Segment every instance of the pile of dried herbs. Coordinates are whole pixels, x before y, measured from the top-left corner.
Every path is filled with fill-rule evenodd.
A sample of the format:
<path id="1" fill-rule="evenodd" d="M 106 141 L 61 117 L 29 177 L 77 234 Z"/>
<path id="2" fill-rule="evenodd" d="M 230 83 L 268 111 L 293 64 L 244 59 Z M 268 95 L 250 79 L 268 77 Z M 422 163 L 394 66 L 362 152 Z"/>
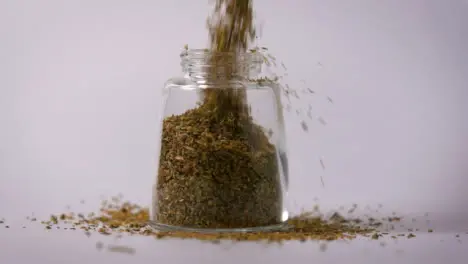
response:
<path id="1" fill-rule="evenodd" d="M 213 85 L 202 90 L 203 97 L 199 107 L 189 110 L 182 114 L 165 118 L 162 127 L 162 139 L 155 199 L 153 220 L 162 224 L 180 227 L 205 228 L 239 228 L 260 227 L 278 224 L 282 222 L 282 190 L 275 146 L 270 143 L 262 128 L 253 122 L 246 99 L 246 87 L 232 87 L 243 67 L 239 61 L 241 55 L 247 52 L 248 45 L 255 38 L 255 28 L 253 22 L 252 0 L 216 0 L 214 11 L 208 22 L 211 44 L 211 61 L 206 73 L 206 83 Z"/>
<path id="2" fill-rule="evenodd" d="M 387 216 L 377 219 L 367 215 L 357 217 L 354 215 L 357 205 L 348 210 L 348 216 L 335 212 L 329 217 L 324 217 L 317 206 L 311 211 L 303 213 L 289 219 L 287 223 L 288 229 L 274 231 L 252 232 L 199 232 L 177 231 L 163 231 L 155 229 L 148 225 L 149 217 L 149 208 L 123 200 L 123 195 L 114 196 L 111 200 L 104 200 L 98 213 L 77 213 L 71 212 L 68 206 L 68 212 L 52 215 L 47 221 L 41 221 L 47 231 L 77 231 L 82 230 L 88 237 L 95 233 L 107 236 L 115 234 L 118 239 L 125 235 L 133 235 L 147 237 L 153 237 L 157 239 L 167 238 L 190 239 L 209 241 L 216 243 L 221 240 L 232 241 L 249 241 L 281 243 L 285 241 L 318 241 L 351 240 L 358 237 L 364 237 L 374 240 L 378 240 L 383 237 L 389 237 L 393 239 L 404 238 L 410 239 L 415 237 L 414 233 L 421 230 L 409 228 L 403 232 L 394 231 L 394 224 L 398 224 L 402 227 L 407 228 L 400 222 L 402 217 L 394 216 Z M 108 249 L 112 251 L 123 251 L 130 254 L 129 250 L 110 245 Z M 0 224 L 7 228 L 11 227 L 10 223 L 2 217 Z M 37 222 L 37 217 L 25 217 L 29 222 Z M 431 233 L 435 231 L 431 228 L 420 231 Z M 456 234 L 455 238 L 461 243 L 460 234 Z M 102 242 L 98 247 L 102 249 Z M 14 228 L 16 223 L 11 222 Z M 412 222 L 417 221 L 413 217 Z M 382 246 L 386 242 L 381 242 Z M 344 210 L 343 206 L 340 211 Z"/>
<path id="3" fill-rule="evenodd" d="M 66 213 L 51 216 L 49 220 L 41 222 L 50 230 L 52 229 L 75 230 L 80 229 L 85 231 L 88 236 L 93 231 L 98 232 L 103 235 L 120 234 L 124 234 L 148 236 L 152 236 L 158 239 L 165 238 L 172 238 L 193 239 L 215 241 L 222 240 L 245 241 L 259 241 L 278 242 L 290 240 L 306 241 L 309 240 L 325 240 L 352 239 L 359 235 L 367 236 L 377 239 L 372 236 L 381 236 L 381 233 L 376 233 L 375 229 L 369 226 L 358 225 L 355 221 L 345 220 L 342 216 L 335 215 L 332 219 L 326 220 L 318 216 L 310 214 L 302 214 L 289 220 L 287 224 L 291 227 L 286 230 L 271 232 L 227 232 L 219 233 L 185 232 L 181 231 L 171 232 L 166 232 L 155 230 L 147 225 L 149 218 L 149 209 L 127 202 L 122 202 L 117 196 L 110 201 L 104 201 L 99 214 L 90 213 L 86 215 L 82 214 Z"/>
<path id="4" fill-rule="evenodd" d="M 49 230 L 55 229 L 66 230 L 83 230 L 89 237 L 94 231 L 104 235 L 110 235 L 115 234 L 119 236 L 126 234 L 153 237 L 157 239 L 167 238 L 190 239 L 217 242 L 221 240 L 236 241 L 260 241 L 280 243 L 286 241 L 296 241 L 323 240 L 328 241 L 353 239 L 359 236 L 375 240 L 388 236 L 394 239 L 415 237 L 411 229 L 404 233 L 398 233 L 384 230 L 380 228 L 384 222 L 389 223 L 396 223 L 400 221 L 401 217 L 385 217 L 379 220 L 370 217 L 365 220 L 364 218 L 346 217 L 335 212 L 330 218 L 323 217 L 317 206 L 313 211 L 298 215 L 288 220 L 287 224 L 289 228 L 275 231 L 251 232 L 199 232 L 177 231 L 162 231 L 154 229 L 148 225 L 149 217 L 149 209 L 124 200 L 118 196 L 108 201 L 103 201 L 100 213 L 78 214 L 69 212 L 51 216 L 49 220 L 40 222 Z M 29 219 L 36 222 L 35 218 Z M 430 228 L 429 233 L 434 232 Z M 353 206 L 352 210 L 357 208 Z"/>

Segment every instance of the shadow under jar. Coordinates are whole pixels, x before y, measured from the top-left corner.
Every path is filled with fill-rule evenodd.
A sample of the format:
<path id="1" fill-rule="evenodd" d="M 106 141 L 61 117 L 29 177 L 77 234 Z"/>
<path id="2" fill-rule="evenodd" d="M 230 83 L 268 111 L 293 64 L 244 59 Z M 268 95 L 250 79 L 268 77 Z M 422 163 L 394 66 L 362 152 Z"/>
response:
<path id="1" fill-rule="evenodd" d="M 164 88 L 164 104 L 161 129 L 158 141 L 158 170 L 153 189 L 153 199 L 150 225 L 159 229 L 168 230 L 210 231 L 223 232 L 273 230 L 283 227 L 288 219 L 288 212 L 285 205 L 287 190 L 287 165 L 282 108 L 278 88 L 271 82 L 253 80 L 261 71 L 263 56 L 254 52 L 242 53 L 218 52 L 203 50 L 186 50 L 181 55 L 184 77 L 169 79 Z"/>

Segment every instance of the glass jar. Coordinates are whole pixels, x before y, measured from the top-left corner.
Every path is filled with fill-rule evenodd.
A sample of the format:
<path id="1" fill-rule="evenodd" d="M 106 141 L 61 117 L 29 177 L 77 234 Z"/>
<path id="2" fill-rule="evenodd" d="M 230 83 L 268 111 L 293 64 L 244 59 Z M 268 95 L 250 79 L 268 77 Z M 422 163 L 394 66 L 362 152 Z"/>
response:
<path id="1" fill-rule="evenodd" d="M 242 53 L 216 52 L 205 50 L 186 50 L 181 55 L 181 63 L 185 76 L 168 80 L 164 88 L 164 100 L 160 132 L 158 140 L 158 169 L 153 188 L 153 196 L 150 224 L 155 228 L 166 230 L 209 231 L 241 231 L 274 230 L 283 226 L 288 219 L 286 201 L 288 177 L 283 118 L 279 88 L 273 82 L 255 79 L 260 73 L 264 57 L 255 52 Z"/>

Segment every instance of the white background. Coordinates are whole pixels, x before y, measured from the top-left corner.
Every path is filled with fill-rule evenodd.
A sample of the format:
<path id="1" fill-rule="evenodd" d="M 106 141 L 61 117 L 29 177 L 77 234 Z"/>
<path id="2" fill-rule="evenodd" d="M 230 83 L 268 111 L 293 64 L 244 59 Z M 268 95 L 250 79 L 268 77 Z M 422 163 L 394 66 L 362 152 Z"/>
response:
<path id="1" fill-rule="evenodd" d="M 468 129 L 468 2 L 460 0 L 327 0 L 300 0 L 280 1 L 256 0 L 257 20 L 263 27 L 260 43 L 288 66 L 288 84 L 298 89 L 309 88 L 317 92 L 315 97 L 305 97 L 295 105 L 305 109 L 312 104 L 314 117 L 322 117 L 328 122 L 325 126 L 316 120 L 310 120 L 309 133 L 302 132 L 296 112 L 286 113 L 291 182 L 289 191 L 294 210 L 311 207 L 316 201 L 327 210 L 357 203 L 361 207 L 383 205 L 383 211 L 420 215 L 429 212 L 458 225 L 444 227 L 451 232 L 465 232 L 467 215 Z M 34 260 L 48 263 L 96 263 L 97 254 L 82 235 L 46 234 L 40 228 L 36 232 L 20 230 L 22 219 L 33 212 L 39 216 L 62 211 L 66 205 L 82 206 L 82 210 L 97 210 L 102 195 L 124 194 L 129 200 L 150 205 L 151 186 L 155 173 L 157 121 L 161 90 L 166 79 L 181 74 L 178 55 L 184 44 L 194 47 L 205 47 L 207 43 L 205 20 L 210 10 L 207 1 L 181 0 L 165 1 L 83 0 L 79 1 L 51 0 L 0 0 L 0 217 L 19 224 L 7 230 L 0 226 L 0 264 L 21 263 Z M 292 243 L 281 250 L 269 249 L 268 260 L 295 259 L 309 263 L 304 256 L 321 263 L 335 262 L 340 254 L 354 256 L 362 263 L 372 263 L 384 256 L 389 261 L 394 258 L 411 263 L 422 263 L 424 257 L 436 264 L 449 259 L 456 264 L 467 244 L 440 244 L 440 233 L 400 247 L 413 249 L 412 254 L 401 257 L 394 249 L 365 251 L 366 242 L 340 246 L 317 256 L 309 253 L 306 246 Z M 253 263 L 264 258 L 254 254 L 254 249 L 241 246 L 232 249 L 228 255 L 212 247 L 213 257 L 198 249 L 211 246 L 188 242 L 175 242 L 171 244 L 158 243 L 167 264 L 199 259 L 200 263 L 228 261 L 237 262 L 235 255 Z M 136 241 L 145 253 L 133 257 L 154 262 L 159 257 L 150 253 L 158 250 L 153 241 Z M 65 252 L 81 252 L 72 262 L 69 254 L 58 253 L 49 247 Z M 178 261 L 165 258 L 180 251 L 188 254 L 177 254 Z M 319 160 L 322 156 L 326 169 L 322 170 Z M 252 260 L 241 252 L 250 252 Z M 75 243 L 74 249 L 63 247 Z M 83 198 L 87 204 L 78 205 Z M 34 249 L 39 243 L 44 248 Z"/>

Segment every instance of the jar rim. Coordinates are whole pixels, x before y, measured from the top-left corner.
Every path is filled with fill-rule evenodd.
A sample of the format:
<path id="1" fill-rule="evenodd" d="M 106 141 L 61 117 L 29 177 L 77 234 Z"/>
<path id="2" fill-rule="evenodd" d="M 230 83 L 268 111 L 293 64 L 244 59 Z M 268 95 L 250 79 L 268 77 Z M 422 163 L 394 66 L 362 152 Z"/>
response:
<path id="1" fill-rule="evenodd" d="M 248 63 L 260 63 L 264 61 L 261 54 L 255 50 L 243 51 L 239 52 L 227 51 L 216 51 L 208 49 L 185 49 L 181 52 L 180 56 L 183 61 L 188 60 L 204 60 L 211 56 L 230 57 L 228 56 L 237 57 L 241 62 Z"/>

